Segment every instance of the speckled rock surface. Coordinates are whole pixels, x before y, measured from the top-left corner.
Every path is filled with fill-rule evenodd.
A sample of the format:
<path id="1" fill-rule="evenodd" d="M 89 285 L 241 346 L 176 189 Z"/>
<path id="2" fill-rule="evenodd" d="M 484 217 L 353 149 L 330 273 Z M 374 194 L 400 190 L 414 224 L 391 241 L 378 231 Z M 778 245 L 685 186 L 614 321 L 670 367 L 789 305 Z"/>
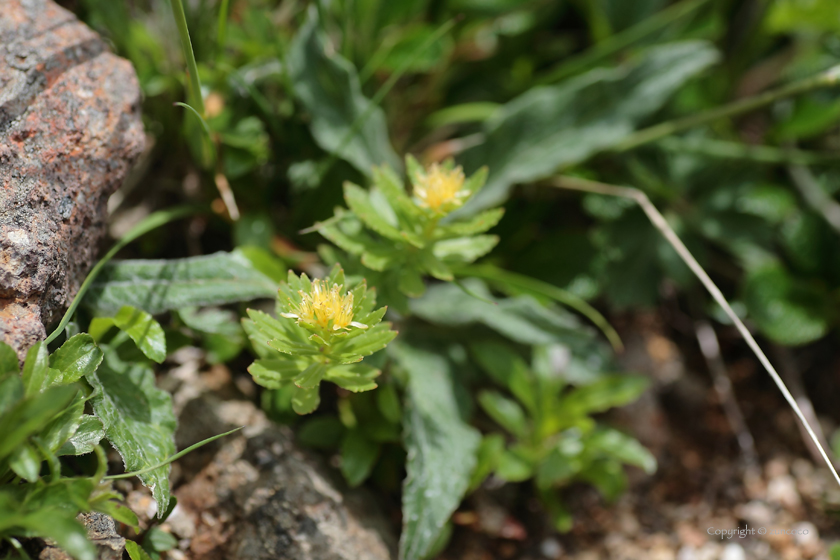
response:
<path id="1" fill-rule="evenodd" d="M 191 519 L 191 536 L 184 556 L 191 559 L 216 560 L 389 560 L 396 557 L 396 540 L 392 531 L 370 496 L 362 491 L 349 491 L 318 458 L 303 452 L 295 445 L 290 430 L 272 424 L 248 401 L 224 401 L 205 395 L 189 403 L 182 414 L 194 418 L 189 434 L 179 432 L 179 447 L 238 425 L 246 425 L 245 429 L 223 439 L 206 465 L 197 472 L 188 472 L 194 465 L 182 464 L 183 474 L 191 479 L 175 491 L 183 514 Z M 193 459 L 199 459 L 203 453 L 199 449 Z"/>
<path id="2" fill-rule="evenodd" d="M 29 346 L 45 336 L 45 326 L 55 322 L 67 306 L 93 263 L 106 226 L 106 205 L 109 195 L 118 187 L 143 148 L 144 138 L 140 110 L 140 89 L 131 64 L 109 52 L 103 41 L 69 12 L 49 0 L 0 0 L 0 339 L 16 348 L 21 356 Z"/>
<path id="3" fill-rule="evenodd" d="M 89 538 L 97 548 L 97 560 L 122 560 L 125 547 L 125 539 L 117 533 L 115 521 L 110 517 L 101 513 L 91 512 L 78 515 L 78 520 L 84 524 L 87 530 Z M 59 548 L 48 543 L 38 554 L 38 560 L 74 560 L 71 556 Z"/>

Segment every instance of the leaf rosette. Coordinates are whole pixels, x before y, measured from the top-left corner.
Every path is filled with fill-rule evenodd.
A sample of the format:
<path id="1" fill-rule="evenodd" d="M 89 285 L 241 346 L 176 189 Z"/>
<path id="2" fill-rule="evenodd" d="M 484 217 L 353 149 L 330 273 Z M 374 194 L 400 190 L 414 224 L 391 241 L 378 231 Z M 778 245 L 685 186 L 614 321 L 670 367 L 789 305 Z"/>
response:
<path id="1" fill-rule="evenodd" d="M 249 319 L 243 320 L 243 325 L 260 357 L 248 369 L 256 382 L 270 390 L 293 384 L 296 388 L 292 402 L 294 410 L 300 414 L 307 414 L 315 410 L 320 402 L 319 389 L 321 381 L 326 380 L 352 392 L 361 392 L 375 389 L 377 385 L 374 380 L 381 372 L 376 368 L 360 363 L 364 358 L 384 348 L 397 334 L 388 322 L 381 322 L 387 307 L 375 309 L 376 299 L 375 289 L 368 290 L 364 280 L 347 290 L 343 268 L 336 264 L 327 278 L 311 280 L 306 274 L 298 276 L 289 270 L 288 280 L 279 289 L 277 300 L 277 318 L 256 310 L 248 310 Z"/>
<path id="2" fill-rule="evenodd" d="M 394 171 L 386 166 L 374 169 L 372 187 L 368 190 L 349 182 L 344 184 L 344 197 L 349 209 L 337 208 L 334 217 L 313 227 L 342 250 L 360 258 L 362 264 L 372 270 L 386 273 L 404 295 L 417 298 L 426 290 L 422 277 L 427 275 L 445 281 L 453 281 L 452 267 L 473 262 L 491 251 L 499 241 L 497 236 L 483 234 L 498 223 L 505 211 L 501 208 L 489 210 L 459 221 L 453 213 L 481 189 L 487 177 L 487 168 L 482 168 L 469 177 L 450 160 L 424 168 L 411 156 L 407 156 L 406 162 L 412 189 L 411 194 Z"/>

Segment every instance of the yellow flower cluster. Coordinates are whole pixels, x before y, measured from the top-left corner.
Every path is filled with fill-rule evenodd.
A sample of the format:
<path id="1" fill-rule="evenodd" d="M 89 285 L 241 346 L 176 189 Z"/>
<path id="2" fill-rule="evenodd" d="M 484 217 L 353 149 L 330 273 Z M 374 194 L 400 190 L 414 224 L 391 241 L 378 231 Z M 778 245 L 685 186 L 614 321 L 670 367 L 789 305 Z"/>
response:
<path id="1" fill-rule="evenodd" d="M 315 325 L 325 330 L 340 330 L 355 327 L 366 329 L 367 325 L 353 321 L 353 308 L 354 298 L 351 292 L 342 295 L 341 291 L 343 286 L 336 284 L 331 284 L 316 278 L 312 283 L 311 292 L 299 291 L 301 302 L 293 307 L 294 313 L 283 313 L 282 316 Z"/>
<path id="2" fill-rule="evenodd" d="M 445 213 L 461 206 L 468 193 L 461 190 L 465 182 L 465 178 L 462 168 L 459 166 L 451 170 L 443 168 L 437 164 L 432 164 L 423 176 L 419 177 L 418 183 L 414 185 L 414 195 L 421 207 L 428 208 L 437 213 Z"/>

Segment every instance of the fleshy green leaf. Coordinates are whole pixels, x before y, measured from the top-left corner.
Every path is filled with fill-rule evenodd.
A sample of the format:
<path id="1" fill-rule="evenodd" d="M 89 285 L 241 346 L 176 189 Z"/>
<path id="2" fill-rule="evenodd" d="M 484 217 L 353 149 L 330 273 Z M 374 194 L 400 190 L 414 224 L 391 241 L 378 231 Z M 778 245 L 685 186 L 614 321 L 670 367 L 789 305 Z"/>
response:
<path id="1" fill-rule="evenodd" d="M 576 388 L 563 399 L 557 412 L 564 415 L 575 416 L 603 412 L 611 408 L 627 404 L 635 400 L 646 390 L 650 383 L 648 378 L 636 375 L 621 374 L 623 375 L 611 375 L 586 386 Z"/>
<path id="2" fill-rule="evenodd" d="M 434 233 L 437 239 L 446 239 L 472 236 L 478 234 L 483 233 L 498 224 L 505 212 L 505 208 L 497 208 L 482 212 L 465 221 L 451 223 L 439 226 Z"/>
<path id="3" fill-rule="evenodd" d="M 133 541 L 126 540 L 125 548 L 128 553 L 131 560 L 152 560 L 150 556 L 141 548 L 139 544 Z"/>
<path id="4" fill-rule="evenodd" d="M 14 350 L 4 342 L 0 341 L 0 377 L 8 373 L 12 373 L 16 374 L 19 373 L 18 362 L 17 356 Z"/>
<path id="5" fill-rule="evenodd" d="M 306 389 L 297 387 L 293 395 L 292 402 L 293 409 L 297 414 L 304 415 L 315 411 L 320 403 L 319 386 Z"/>
<path id="6" fill-rule="evenodd" d="M 478 401 L 484 411 L 500 425 L 514 435 L 520 438 L 524 437 L 527 430 L 527 423 L 525 414 L 521 407 L 514 401 L 505 397 L 499 393 L 494 391 L 482 391 L 478 397 Z"/>
<path id="7" fill-rule="evenodd" d="M 84 300 L 84 305 L 99 314 L 114 314 L 125 304 L 153 314 L 175 309 L 213 305 L 264 298 L 272 298 L 276 294 L 277 282 L 265 273 L 247 257 L 241 249 L 229 253 L 221 252 L 204 256 L 170 260 L 135 260 L 119 261 L 107 264 L 91 286 Z"/>
<path id="8" fill-rule="evenodd" d="M 166 344 L 164 331 L 158 322 L 150 315 L 142 310 L 127 306 L 123 306 L 114 318 L 114 324 L 128 335 L 148 358 L 158 363 L 162 363 L 166 356 Z"/>
<path id="9" fill-rule="evenodd" d="M 650 452 L 635 439 L 619 431 L 609 428 L 599 428 L 596 432 L 589 436 L 586 443 L 587 451 L 593 451 L 603 453 L 624 463 L 636 466 L 642 469 L 648 474 L 655 472 L 657 465 L 656 460 Z"/>
<path id="10" fill-rule="evenodd" d="M 467 490 L 476 459 L 475 454 L 480 441 L 480 434 L 461 419 L 452 386 L 452 372 L 446 359 L 430 352 L 402 344 L 394 347 L 394 355 L 408 374 L 408 403 L 404 420 L 406 448 L 408 452 L 407 473 L 403 491 L 403 531 L 400 543 L 400 557 L 404 560 L 418 560 L 428 553 Z"/>
<path id="11" fill-rule="evenodd" d="M 356 393 L 360 392 L 369 391 L 377 388 L 377 383 L 373 380 L 382 372 L 375 368 L 364 364 L 356 363 L 347 365 L 335 366 L 329 368 L 325 376 L 326 379 L 345 389 Z"/>
<path id="12" fill-rule="evenodd" d="M 122 455 L 127 471 L 136 471 L 161 463 L 175 452 L 174 434 L 176 426 L 170 395 L 154 386 L 154 371 L 141 364 L 133 364 L 121 371 L 116 371 L 106 360 L 97 371 L 86 376 L 89 383 L 98 391 L 92 400 L 95 415 L 102 420 L 109 441 Z M 167 465 L 139 475 L 143 484 L 151 488 L 160 514 L 166 510 L 170 500 L 169 471 L 171 466 Z"/>
<path id="13" fill-rule="evenodd" d="M 247 370 L 252 376 L 257 384 L 270 389 L 276 389 L 298 376 L 307 366 L 307 362 L 302 360 L 286 359 L 258 359 Z"/>
<path id="14" fill-rule="evenodd" d="M 350 210 L 370 228 L 380 235 L 397 242 L 408 242 L 418 247 L 422 247 L 422 242 L 416 239 L 414 235 L 409 235 L 401 231 L 387 221 L 374 206 L 370 198 L 370 194 L 364 189 L 351 183 L 344 183 L 344 197 Z"/>
<path id="15" fill-rule="evenodd" d="M 380 446 L 376 442 L 369 440 L 359 428 L 347 432 L 342 441 L 341 450 L 341 471 L 351 488 L 360 485 L 370 474 L 379 454 Z"/>
<path id="16" fill-rule="evenodd" d="M 57 350 L 50 357 L 50 367 L 59 371 L 60 375 L 51 381 L 56 384 L 66 384 L 75 382 L 96 370 L 103 358 L 103 353 L 89 334 L 82 333 L 74 336 L 69 339 Z"/>
<path id="17" fill-rule="evenodd" d="M 490 252 L 499 243 L 499 238 L 494 235 L 476 235 L 478 236 L 456 238 L 443 240 L 436 243 L 433 250 L 435 256 L 441 260 L 462 263 L 471 263 Z"/>
<path id="18" fill-rule="evenodd" d="M 323 149 L 350 162 L 361 172 L 367 175 L 371 174 L 373 166 L 385 163 L 398 170 L 402 164 L 390 144 L 384 112 L 364 96 L 354 66 L 340 55 L 327 36 L 321 31 L 317 12 L 313 7 L 308 12 L 305 24 L 300 28 L 291 44 L 287 58 L 289 79 L 294 88 L 294 93 L 311 115 L 310 129 L 315 140 Z"/>
<path id="19" fill-rule="evenodd" d="M 297 387 L 304 389 L 312 389 L 318 387 L 327 369 L 326 365 L 322 363 L 315 363 L 311 364 L 297 376 L 292 380 Z"/>

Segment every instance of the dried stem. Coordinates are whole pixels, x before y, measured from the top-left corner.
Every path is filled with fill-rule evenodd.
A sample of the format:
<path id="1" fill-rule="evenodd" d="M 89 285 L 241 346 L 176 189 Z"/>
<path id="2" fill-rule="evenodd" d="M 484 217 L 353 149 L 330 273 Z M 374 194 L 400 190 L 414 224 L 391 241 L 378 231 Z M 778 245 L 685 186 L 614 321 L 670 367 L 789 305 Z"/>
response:
<path id="1" fill-rule="evenodd" d="M 662 234 L 684 262 L 698 278 L 713 298 L 721 307 L 736 327 L 750 348 L 769 374 L 804 427 L 838 484 L 840 486 L 840 477 L 804 414 L 777 372 L 750 332 L 728 303 L 719 289 L 685 246 L 661 214 L 644 193 L 634 188 L 620 187 L 573 177 L 562 176 L 552 179 L 549 184 L 555 187 L 626 198 L 636 201 L 640 206 L 653 224 Z"/>

